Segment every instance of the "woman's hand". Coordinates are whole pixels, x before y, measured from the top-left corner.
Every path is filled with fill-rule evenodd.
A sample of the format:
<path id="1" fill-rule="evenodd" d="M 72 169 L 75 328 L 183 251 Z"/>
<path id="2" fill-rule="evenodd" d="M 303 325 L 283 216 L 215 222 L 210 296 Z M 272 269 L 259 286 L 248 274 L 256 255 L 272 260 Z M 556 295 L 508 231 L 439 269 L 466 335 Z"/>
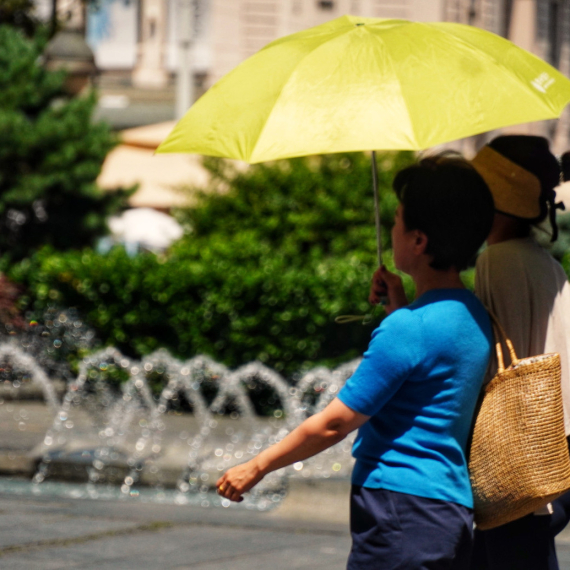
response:
<path id="1" fill-rule="evenodd" d="M 373 305 L 379 304 L 383 298 L 387 298 L 387 302 L 384 306 L 387 314 L 390 314 L 397 309 L 408 305 L 408 302 L 401 279 L 397 274 L 388 271 L 383 264 L 374 274 L 372 280 L 369 298 L 369 302 Z"/>
<path id="2" fill-rule="evenodd" d="M 341 441 L 350 433 L 368 421 L 369 417 L 354 411 L 336 398 L 325 409 L 308 418 L 279 442 L 260 452 L 257 456 L 246 463 L 234 467 L 228 470 L 216 483 L 218 494 L 230 500 L 238 502 L 242 501 L 242 494 L 248 491 L 255 485 L 267 474 L 286 466 L 309 458 Z"/>
<path id="3" fill-rule="evenodd" d="M 216 483 L 217 491 L 219 495 L 232 501 L 239 502 L 243 500 L 242 494 L 248 491 L 260 481 L 265 475 L 258 466 L 255 458 L 247 462 L 229 469 Z"/>

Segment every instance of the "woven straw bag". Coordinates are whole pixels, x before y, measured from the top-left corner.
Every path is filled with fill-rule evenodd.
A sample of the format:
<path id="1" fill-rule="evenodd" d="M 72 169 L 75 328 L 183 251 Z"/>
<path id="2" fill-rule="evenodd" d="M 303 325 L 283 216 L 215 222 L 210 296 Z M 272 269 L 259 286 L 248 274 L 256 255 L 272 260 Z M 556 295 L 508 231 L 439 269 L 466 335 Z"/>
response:
<path id="1" fill-rule="evenodd" d="M 496 527 L 536 511 L 570 489 L 570 458 L 565 434 L 562 404 L 560 358 L 558 354 L 545 354 L 519 360 L 511 342 L 496 319 L 491 315 L 495 336 L 498 369 L 497 373 L 484 389 L 482 401 L 475 422 L 470 451 L 469 468 L 474 498 L 474 517 L 478 528 L 484 530 Z M 509 350 L 511 365 L 505 369 L 501 344 L 501 339 Z"/>

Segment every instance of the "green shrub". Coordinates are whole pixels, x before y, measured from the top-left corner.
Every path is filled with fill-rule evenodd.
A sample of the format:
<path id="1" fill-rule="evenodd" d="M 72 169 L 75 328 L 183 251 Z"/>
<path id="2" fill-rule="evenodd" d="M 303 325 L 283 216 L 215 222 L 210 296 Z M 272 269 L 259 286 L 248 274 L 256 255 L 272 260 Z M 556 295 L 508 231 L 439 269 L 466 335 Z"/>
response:
<path id="1" fill-rule="evenodd" d="M 48 247 L 10 268 L 10 278 L 28 285 L 28 294 L 20 302 L 36 315 L 50 305 L 75 307 L 96 330 L 101 340 L 133 356 L 147 354 L 162 346 L 183 359 L 204 353 L 232 367 L 257 359 L 289 376 L 305 367 L 320 363 L 334 365 L 361 354 L 383 311 L 378 308 L 375 320 L 368 325 L 357 323 L 339 325 L 333 321 L 337 315 L 371 312 L 367 300 L 371 275 L 377 265 L 369 157 L 357 154 L 298 159 L 253 167 L 243 172 L 232 172 L 220 161 L 207 162 L 216 176 L 210 194 L 204 194 L 197 206 L 178 215 L 190 230 L 164 257 L 145 252 L 130 258 L 120 246 L 103 255 L 89 249 L 59 253 Z M 390 232 L 396 200 L 389 186 L 393 171 L 411 160 L 407 154 L 381 156 L 381 185 L 385 262 L 391 266 Z"/>

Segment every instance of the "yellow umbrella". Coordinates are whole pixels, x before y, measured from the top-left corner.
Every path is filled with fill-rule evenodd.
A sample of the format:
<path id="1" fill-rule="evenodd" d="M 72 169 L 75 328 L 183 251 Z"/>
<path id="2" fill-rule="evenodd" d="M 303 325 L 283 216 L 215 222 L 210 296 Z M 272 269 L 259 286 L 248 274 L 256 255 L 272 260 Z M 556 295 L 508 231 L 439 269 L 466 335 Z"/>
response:
<path id="1" fill-rule="evenodd" d="M 197 101 L 158 148 L 157 152 L 188 152 L 239 159 L 252 163 L 304 155 L 377 149 L 390 150 L 417 150 L 509 125 L 558 117 L 570 99 L 570 81 L 544 61 L 499 36 L 478 28 L 454 23 L 416 23 L 403 20 L 378 19 L 344 16 L 319 26 L 276 40 L 235 68 Z"/>

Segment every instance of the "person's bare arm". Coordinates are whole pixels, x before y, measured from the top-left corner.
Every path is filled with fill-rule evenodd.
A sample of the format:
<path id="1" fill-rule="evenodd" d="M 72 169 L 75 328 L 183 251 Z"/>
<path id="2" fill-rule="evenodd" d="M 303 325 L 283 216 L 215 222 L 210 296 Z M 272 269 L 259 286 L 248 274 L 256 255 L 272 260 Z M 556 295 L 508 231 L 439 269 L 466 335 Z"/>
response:
<path id="1" fill-rule="evenodd" d="M 370 417 L 354 411 L 344 404 L 336 397 L 324 410 L 310 417 L 278 443 L 263 451 L 254 458 L 246 463 L 230 468 L 217 482 L 218 494 L 233 501 L 242 501 L 242 494 L 248 491 L 263 478 L 266 474 L 291 464 L 308 458 L 328 448 L 344 439 L 348 434 L 365 423 Z"/>

